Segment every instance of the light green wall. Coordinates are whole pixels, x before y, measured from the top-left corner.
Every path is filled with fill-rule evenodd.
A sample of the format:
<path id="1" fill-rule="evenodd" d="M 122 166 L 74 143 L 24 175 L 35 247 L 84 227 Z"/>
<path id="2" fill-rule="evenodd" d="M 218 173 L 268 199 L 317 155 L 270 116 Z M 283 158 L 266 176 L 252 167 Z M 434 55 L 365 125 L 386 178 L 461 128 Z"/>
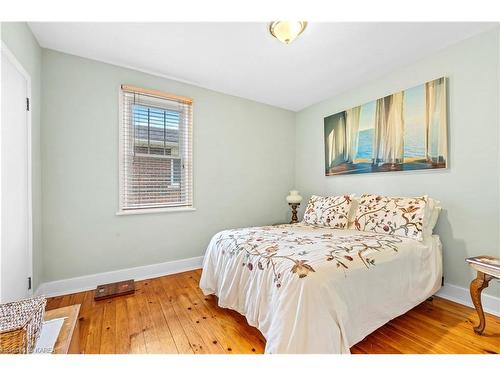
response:
<path id="1" fill-rule="evenodd" d="M 210 239 L 216 232 L 225 228 L 269 224 L 286 220 L 289 210 L 284 199 L 294 180 L 294 148 L 295 144 L 294 113 L 254 102 L 131 70 L 49 50 L 43 50 L 43 67 L 42 74 L 44 86 L 42 124 L 44 259 L 45 281 L 55 280 L 203 255 Z M 194 198 L 195 212 L 163 213 L 123 216 L 115 216 L 118 209 L 118 87 L 123 83 L 170 92 L 194 98 Z"/>
<path id="2" fill-rule="evenodd" d="M 40 146 L 41 82 L 41 67 L 42 51 L 38 43 L 26 23 L 16 22 L 1 22 L 1 38 L 9 50 L 13 53 L 24 68 L 31 75 L 32 113 L 32 189 L 33 213 L 33 285 L 35 290 L 42 281 L 42 232 L 41 209 L 41 153 Z"/>
<path id="3" fill-rule="evenodd" d="M 444 243 L 445 278 L 448 283 L 466 287 L 473 274 L 463 261 L 465 257 L 482 253 L 499 254 L 500 170 L 499 94 L 500 86 L 500 31 L 494 30 L 469 39 L 382 78 L 312 106 L 296 114 L 246 100 L 131 70 L 51 51 L 41 49 L 25 23 L 1 23 L 1 38 L 32 76 L 33 144 L 34 274 L 35 287 L 42 282 L 202 255 L 211 236 L 217 231 L 224 228 L 280 222 L 285 221 L 289 212 L 283 197 L 294 184 L 304 195 L 375 192 L 394 195 L 419 195 L 425 192 L 442 201 L 445 210 L 436 228 Z M 323 117 L 440 76 L 449 77 L 449 130 L 450 166 L 447 170 L 323 177 Z M 195 212 L 116 216 L 118 205 L 118 88 L 121 82 L 168 91 L 194 98 L 194 156 Z M 485 290 L 487 294 L 500 295 L 500 288 L 496 285 Z M 43 102 L 40 101 L 43 80 Z"/>
<path id="4" fill-rule="evenodd" d="M 440 52 L 377 80 L 314 105 L 298 113 L 296 117 L 296 186 L 307 199 L 310 194 L 375 193 L 406 196 L 427 194 L 441 201 L 444 208 L 436 229 L 444 244 L 444 266 L 445 282 L 466 288 L 474 275 L 464 261 L 465 257 L 482 254 L 500 255 L 499 238 L 499 175 L 500 168 L 499 149 L 499 76 L 499 30 L 495 29 L 450 47 Z M 385 173 L 324 177 L 323 117 L 442 76 L 449 77 L 449 169 L 443 170 Z M 500 296 L 500 290 L 497 285 L 492 285 L 484 293 Z"/>

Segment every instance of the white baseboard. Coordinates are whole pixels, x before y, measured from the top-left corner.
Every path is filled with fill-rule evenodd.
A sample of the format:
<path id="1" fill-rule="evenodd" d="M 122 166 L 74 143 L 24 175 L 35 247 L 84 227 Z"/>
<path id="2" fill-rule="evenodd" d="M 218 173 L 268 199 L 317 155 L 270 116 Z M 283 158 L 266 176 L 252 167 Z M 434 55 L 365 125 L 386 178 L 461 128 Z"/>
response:
<path id="1" fill-rule="evenodd" d="M 203 256 L 196 257 L 167 262 L 125 269 L 95 274 L 43 283 L 38 288 L 35 294 L 49 297 L 65 295 L 94 289 L 99 285 L 128 279 L 141 280 L 163 276 L 188 271 L 202 267 Z"/>
<path id="2" fill-rule="evenodd" d="M 470 307 L 474 307 L 471 299 L 469 289 L 450 284 L 446 284 L 435 294 L 438 296 Z M 481 299 L 484 311 L 489 313 L 500 317 L 500 298 L 493 296 L 484 294 L 484 290 Z"/>
<path id="3" fill-rule="evenodd" d="M 50 297 L 80 292 L 95 289 L 97 285 L 109 283 L 128 279 L 141 280 L 173 274 L 201 268 L 204 256 L 196 257 L 138 267 L 107 272 L 60 280 L 43 283 L 39 286 L 35 294 Z M 436 293 L 437 296 L 468 306 L 473 307 L 468 289 L 454 285 L 446 284 Z M 500 298 L 489 295 L 483 293 L 482 298 L 483 309 L 487 312 L 500 317 Z"/>

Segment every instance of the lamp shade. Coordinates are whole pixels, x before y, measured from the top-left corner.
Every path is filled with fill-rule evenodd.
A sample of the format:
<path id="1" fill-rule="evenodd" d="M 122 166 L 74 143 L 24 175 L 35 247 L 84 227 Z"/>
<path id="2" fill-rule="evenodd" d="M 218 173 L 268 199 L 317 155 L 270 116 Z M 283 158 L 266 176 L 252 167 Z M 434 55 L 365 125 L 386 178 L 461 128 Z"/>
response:
<path id="1" fill-rule="evenodd" d="M 286 198 L 286 201 L 290 204 L 299 204 L 302 200 L 302 196 L 300 196 L 298 191 L 296 190 L 291 190 Z"/>

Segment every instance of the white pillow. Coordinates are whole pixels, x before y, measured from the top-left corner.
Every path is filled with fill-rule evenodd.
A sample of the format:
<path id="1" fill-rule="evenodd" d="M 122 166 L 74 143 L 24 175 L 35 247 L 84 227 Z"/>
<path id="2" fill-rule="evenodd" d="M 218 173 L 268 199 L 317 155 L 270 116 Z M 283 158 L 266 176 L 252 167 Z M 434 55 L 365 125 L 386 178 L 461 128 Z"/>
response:
<path id="1" fill-rule="evenodd" d="M 432 236 L 434 227 L 436 226 L 439 215 L 441 211 L 440 201 L 433 199 L 428 197 L 427 200 L 426 215 L 424 219 L 423 234 L 424 238 L 428 238 Z"/>

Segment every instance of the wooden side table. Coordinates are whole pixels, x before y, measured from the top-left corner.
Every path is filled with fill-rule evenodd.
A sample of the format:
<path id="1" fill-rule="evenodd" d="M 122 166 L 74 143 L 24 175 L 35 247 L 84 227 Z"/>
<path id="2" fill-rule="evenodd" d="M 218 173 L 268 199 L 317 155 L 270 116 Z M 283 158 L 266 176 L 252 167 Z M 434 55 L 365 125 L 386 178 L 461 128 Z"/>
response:
<path id="1" fill-rule="evenodd" d="M 485 317 L 481 301 L 481 296 L 482 290 L 486 288 L 492 279 L 500 279 L 500 258 L 497 258 L 489 256 L 478 256 L 465 259 L 470 265 L 470 266 L 477 271 L 477 277 L 470 283 L 470 291 L 471 297 L 479 318 L 479 325 L 473 328 L 477 334 L 481 335 L 485 328 Z"/>
<path id="2" fill-rule="evenodd" d="M 65 318 L 64 322 L 54 347 L 53 354 L 80 354 L 79 343 L 79 332 L 78 317 L 80 309 L 80 305 L 79 304 L 46 311 L 44 317 L 45 321 L 60 318 Z"/>

